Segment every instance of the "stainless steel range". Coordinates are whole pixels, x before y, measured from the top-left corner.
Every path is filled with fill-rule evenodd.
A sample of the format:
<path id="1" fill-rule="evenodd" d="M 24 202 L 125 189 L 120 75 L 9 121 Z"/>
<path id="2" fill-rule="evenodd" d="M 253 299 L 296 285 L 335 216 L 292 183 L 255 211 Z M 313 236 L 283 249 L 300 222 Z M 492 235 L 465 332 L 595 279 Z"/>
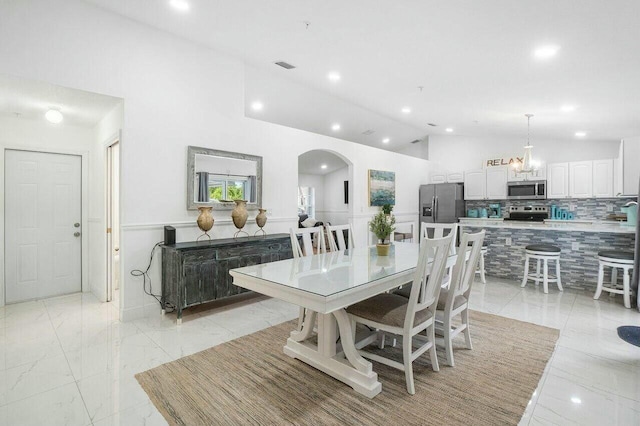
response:
<path id="1" fill-rule="evenodd" d="M 531 221 L 539 221 L 541 222 L 549 218 L 549 214 L 548 207 L 544 206 L 509 206 L 509 216 L 504 220 Z"/>

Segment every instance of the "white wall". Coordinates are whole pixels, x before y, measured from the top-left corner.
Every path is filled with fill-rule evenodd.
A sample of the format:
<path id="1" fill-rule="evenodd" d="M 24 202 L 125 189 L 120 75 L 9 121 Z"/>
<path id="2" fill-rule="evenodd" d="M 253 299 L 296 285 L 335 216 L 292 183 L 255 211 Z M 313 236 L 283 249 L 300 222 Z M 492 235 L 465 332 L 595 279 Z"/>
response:
<path id="1" fill-rule="evenodd" d="M 297 223 L 296 195 L 298 182 L 297 159 L 300 154 L 313 149 L 327 149 L 353 162 L 352 173 L 354 213 L 352 219 L 358 244 L 366 244 L 368 218 L 379 209 L 367 206 L 367 169 L 396 171 L 396 216 L 416 217 L 418 186 L 428 181 L 429 163 L 426 161 L 244 117 L 243 65 L 240 61 L 107 12 L 83 2 L 72 0 L 25 0 L 0 3 L 0 72 L 123 98 L 125 103 L 121 153 L 122 180 L 121 191 L 122 218 L 121 253 L 123 269 L 121 318 L 125 320 L 160 311 L 157 303 L 143 292 L 141 280 L 130 276 L 128 272 L 135 268 L 145 268 L 151 247 L 162 238 L 162 225 L 176 225 L 178 241 L 193 240 L 200 233 L 195 224 L 198 211 L 187 211 L 185 207 L 187 144 L 263 156 L 263 206 L 269 210 L 269 220 L 265 229 L 269 233 L 286 232 Z M 212 233 L 214 238 L 231 236 L 234 230 L 228 212 L 213 212 L 216 220 Z M 160 256 L 156 256 L 151 273 L 155 293 L 160 291 Z M 256 230 L 255 224 L 249 220 L 249 233 Z"/>
<path id="2" fill-rule="evenodd" d="M 450 172 L 462 171 L 482 168 L 485 160 L 492 158 L 523 156 L 526 139 L 519 140 L 499 138 L 491 138 L 485 137 L 479 138 L 463 136 L 446 135 L 442 136 L 434 135 L 429 137 L 429 160 L 433 161 L 438 168 Z M 536 140 L 532 138 L 533 152 L 534 159 L 539 160 L 544 164 L 558 162 L 579 161 L 601 159 L 613 159 L 618 156 L 619 140 L 606 141 L 580 140 Z"/>
<path id="3" fill-rule="evenodd" d="M 70 126 L 63 123 L 56 125 L 51 124 L 43 120 L 31 120 L 13 117 L 3 116 L 0 120 L 0 189 L 0 234 L 3 242 L 0 246 L 0 306 L 4 305 L 4 207 L 4 161 L 5 149 L 17 149 L 70 154 L 82 155 L 82 204 L 83 216 L 81 229 L 87 229 L 88 225 L 87 216 L 89 194 L 88 185 L 88 164 L 89 154 L 94 138 L 94 134 L 92 128 Z M 82 232 L 82 253 L 83 261 L 82 270 L 83 291 L 88 291 L 90 287 L 88 283 L 89 247 L 90 243 L 89 234 Z"/>

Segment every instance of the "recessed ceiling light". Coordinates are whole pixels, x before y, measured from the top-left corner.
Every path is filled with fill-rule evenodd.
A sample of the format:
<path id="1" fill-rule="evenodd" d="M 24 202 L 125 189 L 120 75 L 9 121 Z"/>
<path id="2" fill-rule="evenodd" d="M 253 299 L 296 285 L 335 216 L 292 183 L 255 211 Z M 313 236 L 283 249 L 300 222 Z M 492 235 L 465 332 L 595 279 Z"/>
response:
<path id="1" fill-rule="evenodd" d="M 336 123 L 332 125 L 331 128 L 334 131 L 339 131 L 341 128 L 340 124 Z"/>
<path id="2" fill-rule="evenodd" d="M 61 112 L 57 110 L 51 109 L 45 113 L 45 118 L 50 122 L 54 124 L 58 124 L 62 122 L 63 120 L 63 116 Z"/>
<path id="3" fill-rule="evenodd" d="M 184 0 L 170 0 L 170 4 L 173 8 L 182 12 L 187 12 L 190 8 L 190 6 L 188 2 Z"/>
<path id="4" fill-rule="evenodd" d="M 327 164 L 322 164 L 321 167 L 322 169 L 326 169 L 327 168 Z"/>
<path id="5" fill-rule="evenodd" d="M 571 402 L 575 403 L 576 404 L 580 404 L 582 403 L 581 398 L 573 396 L 575 397 L 571 397 Z"/>
<path id="6" fill-rule="evenodd" d="M 264 106 L 263 105 L 260 101 L 255 101 L 251 104 L 251 108 L 256 111 L 260 111 L 262 110 Z"/>
<path id="7" fill-rule="evenodd" d="M 551 58 L 556 55 L 560 48 L 559 46 L 555 45 L 544 45 L 546 46 L 541 46 L 535 49 L 533 53 L 534 57 L 538 59 L 547 59 Z"/>
<path id="8" fill-rule="evenodd" d="M 340 74 L 336 72 L 330 72 L 327 77 L 330 81 L 335 82 L 339 81 L 341 78 Z"/>
<path id="9" fill-rule="evenodd" d="M 450 133 L 453 132 L 453 128 L 449 128 L 451 127 L 447 128 L 446 127 L 445 131 Z"/>
<path id="10" fill-rule="evenodd" d="M 572 105 L 564 105 L 561 107 L 561 111 L 564 112 L 571 112 L 575 111 L 576 107 Z"/>
<path id="11" fill-rule="evenodd" d="M 385 144 L 390 142 L 390 138 L 385 138 L 381 141 L 384 143 L 385 143 Z"/>
<path id="12" fill-rule="evenodd" d="M 577 137 L 584 137 L 586 136 L 586 132 L 582 131 L 578 131 L 580 132 L 576 132 L 575 135 Z"/>
<path id="13" fill-rule="evenodd" d="M 407 114 L 411 113 L 411 108 L 407 107 L 403 107 L 401 110 L 402 113 Z"/>

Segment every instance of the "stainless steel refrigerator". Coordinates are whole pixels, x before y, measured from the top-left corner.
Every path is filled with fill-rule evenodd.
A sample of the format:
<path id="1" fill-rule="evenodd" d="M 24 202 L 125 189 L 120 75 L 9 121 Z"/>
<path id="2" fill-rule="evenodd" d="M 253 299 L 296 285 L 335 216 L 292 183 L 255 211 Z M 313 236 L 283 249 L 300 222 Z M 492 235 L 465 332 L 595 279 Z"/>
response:
<path id="1" fill-rule="evenodd" d="M 465 217 L 465 209 L 463 187 L 463 183 L 444 183 L 438 184 L 421 185 L 419 190 L 420 222 L 433 223 L 457 223 L 459 217 Z"/>

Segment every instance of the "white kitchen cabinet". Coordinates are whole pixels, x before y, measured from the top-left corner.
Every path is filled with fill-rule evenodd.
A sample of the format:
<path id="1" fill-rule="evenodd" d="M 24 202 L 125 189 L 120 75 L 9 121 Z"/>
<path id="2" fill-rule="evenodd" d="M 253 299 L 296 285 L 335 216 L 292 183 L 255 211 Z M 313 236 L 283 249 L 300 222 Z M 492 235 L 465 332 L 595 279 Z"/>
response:
<path id="1" fill-rule="evenodd" d="M 592 175 L 593 195 L 596 198 L 610 198 L 614 196 L 614 175 L 613 171 L 614 161 L 610 158 L 605 160 L 594 160 L 593 163 Z"/>
<path id="2" fill-rule="evenodd" d="M 491 167 L 486 169 L 486 181 L 485 198 L 489 200 L 502 200 L 507 199 L 507 185 L 508 171 L 506 167 Z"/>
<path id="3" fill-rule="evenodd" d="M 593 198 L 593 161 L 582 161 L 578 162 L 569 162 L 569 194 L 571 198 Z"/>
<path id="4" fill-rule="evenodd" d="M 508 181 L 514 181 L 537 180 L 545 180 L 547 173 L 546 174 L 547 168 L 543 166 L 531 173 L 522 174 L 522 173 L 518 174 L 513 167 L 508 167 Z"/>
<path id="5" fill-rule="evenodd" d="M 625 138 L 622 144 L 621 155 L 622 171 L 622 188 L 620 192 L 624 195 L 638 195 L 640 175 L 640 137 L 635 137 L 633 138 Z"/>
<path id="6" fill-rule="evenodd" d="M 552 199 L 569 198 L 569 163 L 553 163 L 547 165 L 547 198 Z"/>
<path id="7" fill-rule="evenodd" d="M 446 181 L 446 174 L 444 173 L 432 173 L 430 176 L 430 183 L 434 183 L 432 184 L 439 183 L 445 183 Z"/>
<path id="8" fill-rule="evenodd" d="M 465 200 L 484 200 L 486 197 L 486 175 L 485 170 L 473 170 L 464 172 L 464 196 Z"/>
<path id="9" fill-rule="evenodd" d="M 464 182 L 464 173 L 460 172 L 454 172 L 452 173 L 448 173 L 447 176 L 447 182 L 450 183 L 460 183 Z"/>

